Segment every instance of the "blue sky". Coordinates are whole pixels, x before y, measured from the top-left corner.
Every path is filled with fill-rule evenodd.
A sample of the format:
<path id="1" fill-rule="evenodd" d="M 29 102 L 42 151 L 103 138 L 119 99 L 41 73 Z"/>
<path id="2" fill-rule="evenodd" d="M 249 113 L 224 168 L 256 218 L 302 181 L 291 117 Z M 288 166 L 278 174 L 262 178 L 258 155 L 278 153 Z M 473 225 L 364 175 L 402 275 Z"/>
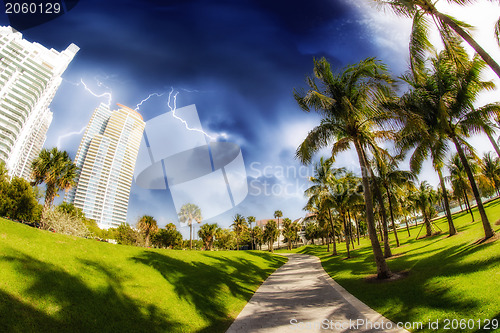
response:
<path id="1" fill-rule="evenodd" d="M 318 117 L 300 111 L 292 97 L 293 88 L 305 87 L 304 78 L 312 72 L 312 58 L 326 57 L 335 69 L 375 55 L 388 65 L 396 76 L 406 70 L 408 23 L 380 13 L 366 5 L 367 1 L 318 0 L 298 1 L 269 0 L 209 1 L 196 0 L 146 1 L 84 0 L 78 3 L 71 11 L 52 21 L 23 31 L 24 38 L 61 51 L 73 42 L 81 48 L 63 76 L 64 80 L 51 106 L 55 118 L 48 133 L 47 147 L 59 145 L 74 157 L 81 137 L 80 132 L 99 103 L 106 99 L 92 96 L 79 83 L 81 79 L 96 93 L 112 92 L 112 105 L 119 103 L 133 108 L 151 93 L 166 93 L 160 97 L 153 97 L 141 106 L 140 111 L 146 121 L 170 110 L 167 104 L 169 92 L 172 88 L 177 92 L 177 108 L 195 103 L 203 129 L 212 135 L 218 135 L 240 145 L 248 174 L 249 194 L 241 204 L 227 212 L 209 220 L 227 227 L 236 213 L 255 216 L 259 219 L 270 218 L 275 210 L 282 209 L 284 216 L 294 219 L 304 215 L 302 208 L 305 202 L 302 192 L 313 169 L 300 165 L 294 158 L 295 149 L 311 128 L 318 123 Z M 152 214 L 163 225 L 169 222 L 178 224 L 169 191 L 145 191 L 133 183 L 127 221 L 133 224 L 141 214 Z M 356 161 L 351 154 L 346 154 L 339 164 L 356 171 Z M 5 17 L 0 17 L 2 25 L 9 24 Z"/>

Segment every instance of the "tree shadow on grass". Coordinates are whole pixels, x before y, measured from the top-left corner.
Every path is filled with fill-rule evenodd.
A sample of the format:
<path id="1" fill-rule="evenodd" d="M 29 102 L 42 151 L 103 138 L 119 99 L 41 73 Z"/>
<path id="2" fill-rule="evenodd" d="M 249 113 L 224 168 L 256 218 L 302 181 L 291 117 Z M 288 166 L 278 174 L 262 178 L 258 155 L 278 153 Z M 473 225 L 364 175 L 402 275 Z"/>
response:
<path id="1" fill-rule="evenodd" d="M 0 314 L 2 330 L 15 331 L 56 332 L 62 331 L 81 332 L 138 332 L 142 331 L 153 332 L 169 332 L 179 330 L 179 324 L 168 319 L 165 314 L 159 312 L 156 306 L 151 304 L 141 304 L 127 296 L 123 291 L 122 284 L 119 273 L 96 262 L 81 260 L 82 263 L 96 270 L 96 274 L 105 274 L 107 285 L 94 288 L 90 288 L 78 277 L 67 272 L 55 265 L 38 260 L 30 256 L 18 252 L 13 255 L 3 256 L 0 260 L 12 263 L 13 267 L 18 271 L 21 277 L 26 276 L 28 282 L 25 290 L 21 292 L 25 299 L 0 291 Z"/>
<path id="2" fill-rule="evenodd" d="M 246 301 L 252 297 L 255 288 L 261 284 L 273 270 L 263 269 L 249 260 L 242 258 L 236 259 L 208 253 L 202 254 L 217 263 L 209 264 L 198 261 L 187 262 L 154 251 L 145 251 L 131 260 L 144 264 L 157 270 L 174 288 L 177 295 L 195 306 L 196 311 L 208 321 L 209 325 L 197 332 L 224 332 L 231 324 L 237 314 L 234 310 L 228 307 L 226 296 L 228 292 L 234 297 Z M 276 268 L 287 259 L 251 253 L 272 262 L 271 266 Z"/>

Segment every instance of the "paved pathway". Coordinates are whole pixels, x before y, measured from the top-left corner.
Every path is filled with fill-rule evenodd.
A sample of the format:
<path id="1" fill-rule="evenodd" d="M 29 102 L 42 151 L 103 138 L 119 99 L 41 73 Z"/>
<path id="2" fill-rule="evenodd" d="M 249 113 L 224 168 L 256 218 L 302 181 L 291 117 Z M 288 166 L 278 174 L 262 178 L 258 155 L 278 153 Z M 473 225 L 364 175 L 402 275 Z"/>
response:
<path id="1" fill-rule="evenodd" d="M 396 325 L 367 306 L 349 293 L 328 276 L 317 257 L 303 254 L 284 254 L 289 258 L 288 262 L 272 274 L 260 287 L 230 327 L 226 333 L 261 332 L 402 332 L 408 332 L 401 329 L 396 329 Z M 393 329 L 388 329 L 392 325 Z"/>

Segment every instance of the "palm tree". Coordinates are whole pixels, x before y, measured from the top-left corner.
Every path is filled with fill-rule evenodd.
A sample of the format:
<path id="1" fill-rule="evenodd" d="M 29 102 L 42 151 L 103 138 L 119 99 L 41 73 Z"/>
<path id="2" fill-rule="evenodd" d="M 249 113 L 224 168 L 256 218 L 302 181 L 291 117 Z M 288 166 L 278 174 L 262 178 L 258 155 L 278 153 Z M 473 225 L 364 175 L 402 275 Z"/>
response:
<path id="1" fill-rule="evenodd" d="M 244 217 L 240 214 L 236 214 L 233 218 L 233 224 L 231 225 L 236 235 L 237 246 L 237 250 L 239 250 L 239 242 L 241 235 L 246 229 L 248 225 Z"/>
<path id="2" fill-rule="evenodd" d="M 201 238 L 204 244 L 205 248 L 205 250 L 212 250 L 213 246 L 214 238 L 218 228 L 218 226 L 215 222 L 214 224 L 205 224 L 201 226 L 198 232 L 199 237 Z"/>
<path id="3" fill-rule="evenodd" d="M 469 194 L 471 191 L 471 187 L 468 181 L 467 174 L 464 166 L 458 154 L 453 154 L 448 165 L 448 170 L 451 175 L 446 178 L 451 182 L 453 191 L 463 199 L 466 210 L 471 214 L 472 221 L 474 221 L 474 217 L 469 200 Z M 472 160 L 471 156 L 467 156 L 468 160 Z M 477 169 L 474 166 L 473 169 Z"/>
<path id="4" fill-rule="evenodd" d="M 280 243 L 279 245 L 281 231 L 280 230 L 280 225 L 279 218 L 283 216 L 283 214 L 281 210 L 276 210 L 274 213 L 274 217 L 277 218 L 277 222 L 278 238 L 278 250 L 280 247 Z"/>
<path id="5" fill-rule="evenodd" d="M 267 242 L 269 251 L 274 253 L 273 245 L 277 238 L 279 234 L 279 231 L 278 231 L 276 222 L 273 220 L 269 220 L 266 224 L 264 229 L 263 236 L 263 240 Z"/>
<path id="6" fill-rule="evenodd" d="M 375 159 L 376 169 L 378 173 L 378 179 L 380 184 L 385 190 L 389 206 L 389 210 L 391 218 L 391 222 L 396 242 L 396 246 L 399 247 L 400 245 L 394 220 L 393 197 L 393 190 L 394 186 L 401 185 L 414 180 L 416 178 L 412 172 L 401 170 L 399 170 L 396 160 L 391 156 L 387 154 L 381 154 L 379 158 Z"/>
<path id="7" fill-rule="evenodd" d="M 416 191 L 412 194 L 411 199 L 416 205 L 421 212 L 426 228 L 426 236 L 432 236 L 432 228 L 430 220 L 435 213 L 433 205 L 437 197 L 437 193 L 433 190 L 432 186 L 425 181 L 422 181 Z"/>
<path id="8" fill-rule="evenodd" d="M 149 248 L 150 240 L 150 235 L 158 231 L 158 227 L 157 222 L 153 217 L 148 215 L 145 215 L 141 217 L 137 223 L 137 227 L 145 236 L 145 246 Z"/>
<path id="9" fill-rule="evenodd" d="M 188 203 L 182 206 L 178 214 L 180 222 L 184 223 L 188 223 L 188 224 L 190 228 L 190 249 L 192 249 L 192 238 L 193 234 L 192 231 L 192 227 L 193 221 L 194 221 L 200 224 L 201 223 L 203 219 L 202 217 L 201 210 L 197 205 Z"/>
<path id="10" fill-rule="evenodd" d="M 446 52 L 442 52 L 435 58 L 431 59 L 432 68 L 423 70 L 420 74 L 424 76 L 416 81 L 417 88 L 413 90 L 421 97 L 421 104 L 431 106 L 427 107 L 411 108 L 406 106 L 407 113 L 404 137 L 412 137 L 419 136 L 429 141 L 432 152 L 436 155 L 441 155 L 448 150 L 448 141 L 452 142 L 464 167 L 481 217 L 486 239 L 494 235 L 494 234 L 483 206 L 479 191 L 471 168 L 467 160 L 466 152 L 472 152 L 473 148 L 464 140 L 473 134 L 487 131 L 490 118 L 495 115 L 495 111 L 489 108 L 482 108 L 476 109 L 473 105 L 479 93 L 486 89 L 492 89 L 494 86 L 492 82 L 481 81 L 480 75 L 485 64 L 476 56 L 470 61 L 465 51 L 455 55 L 460 57 L 461 67 L 457 65 Z M 428 153 L 422 148 L 417 154 L 417 150 L 412 157 L 418 161 L 424 159 Z M 442 161 L 434 162 L 434 167 L 442 167 Z"/>
<path id="11" fill-rule="evenodd" d="M 57 194 L 61 190 L 68 190 L 76 184 L 75 179 L 77 176 L 77 168 L 70 158 L 66 151 L 60 151 L 56 148 L 52 148 L 51 150 L 43 149 L 42 150 L 39 155 L 32 163 L 32 172 L 31 176 L 33 180 L 32 185 L 38 185 L 44 183 L 46 184 L 45 200 L 41 216 L 40 227 L 45 228 L 45 215 L 52 204 Z"/>
<path id="12" fill-rule="evenodd" d="M 500 195 L 500 158 L 496 157 L 492 157 L 491 153 L 489 152 L 484 154 L 481 165 L 481 175 L 489 187 L 495 191 L 499 197 Z"/>
<path id="13" fill-rule="evenodd" d="M 254 238 L 252 226 L 252 223 L 255 223 L 256 219 L 255 216 L 248 216 L 247 219 L 248 222 L 250 227 L 252 239 L 252 244 L 251 249 L 254 250 Z"/>
<path id="14" fill-rule="evenodd" d="M 391 274 L 377 239 L 373 209 L 373 200 L 370 185 L 370 173 L 371 169 L 367 157 L 367 149 L 376 150 L 376 138 L 387 138 L 390 133 L 376 129 L 376 121 L 380 114 L 376 107 L 379 101 L 390 94 L 392 81 L 383 64 L 373 58 L 365 59 L 357 64 L 348 66 L 340 73 L 334 74 L 331 70 L 330 64 L 324 58 L 314 61 L 314 77 L 307 77 L 308 91 L 294 91 L 294 97 L 301 108 L 307 112 L 313 110 L 319 113 L 323 118 L 318 126 L 312 129 L 296 151 L 296 157 L 303 163 L 310 163 L 314 153 L 323 148 L 331 145 L 333 158 L 340 152 L 348 150 L 352 143 L 356 149 L 361 170 L 365 201 L 367 225 L 376 265 L 378 278 L 388 278 Z"/>
<path id="15" fill-rule="evenodd" d="M 426 50 L 432 50 L 432 45 L 428 39 L 429 33 L 429 17 L 435 23 L 439 30 L 440 35 L 447 52 L 457 63 L 461 64 L 460 58 L 455 55 L 460 52 L 457 41 L 457 35 L 468 43 L 480 56 L 496 74 L 500 78 L 500 67 L 486 51 L 470 36 L 469 31 L 471 26 L 439 11 L 435 8 L 435 3 L 430 0 L 374 0 L 381 4 L 390 6 L 397 15 L 413 18 L 413 23 L 409 48 L 412 68 L 423 66 Z M 448 2 L 460 5 L 470 4 L 475 0 L 448 0 Z M 500 30 L 496 30 L 498 38 Z"/>

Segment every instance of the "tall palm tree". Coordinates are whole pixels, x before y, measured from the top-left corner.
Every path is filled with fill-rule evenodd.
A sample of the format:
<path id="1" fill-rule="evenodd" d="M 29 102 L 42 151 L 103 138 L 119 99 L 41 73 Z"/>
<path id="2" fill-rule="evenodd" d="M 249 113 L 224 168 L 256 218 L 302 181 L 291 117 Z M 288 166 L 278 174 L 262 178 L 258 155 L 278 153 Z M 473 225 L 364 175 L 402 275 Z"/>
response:
<path id="1" fill-rule="evenodd" d="M 476 109 L 473 104 L 477 98 L 478 94 L 486 89 L 492 89 L 495 85 L 489 81 L 481 81 L 480 74 L 486 64 L 476 55 L 471 61 L 463 49 L 455 56 L 460 57 L 460 67 L 449 56 L 446 52 L 442 52 L 436 57 L 431 59 L 431 69 L 423 69 L 420 74 L 425 77 L 417 80 L 417 88 L 413 91 L 420 94 L 422 103 L 432 106 L 428 108 L 413 108 L 406 106 L 408 113 L 406 118 L 405 137 L 419 136 L 430 141 L 431 150 L 437 154 L 447 151 L 449 142 L 453 143 L 466 172 L 481 218 L 486 239 L 494 235 L 483 205 L 480 194 L 471 168 L 467 160 L 466 152 L 473 152 L 473 148 L 464 140 L 474 134 L 487 131 L 489 124 L 489 119 L 496 115 L 496 111 L 489 108 L 482 108 Z M 412 158 L 421 159 L 428 154 L 422 148 L 417 154 L 416 150 Z M 443 161 L 433 165 L 440 167 Z"/>
<path id="2" fill-rule="evenodd" d="M 39 155 L 32 163 L 32 172 L 31 176 L 33 180 L 32 185 L 38 185 L 44 183 L 46 184 L 45 200 L 41 216 L 41 227 L 45 228 L 45 215 L 52 204 L 57 194 L 61 190 L 68 190 L 76 184 L 75 178 L 77 177 L 77 168 L 70 158 L 66 151 L 60 151 L 56 148 L 52 148 L 51 150 L 43 149 L 42 150 Z"/>
<path id="3" fill-rule="evenodd" d="M 237 250 L 239 250 L 239 241 L 242 233 L 247 229 L 248 225 L 245 218 L 240 214 L 236 214 L 233 218 L 233 224 L 231 225 L 236 235 L 237 245 Z"/>
<path id="4" fill-rule="evenodd" d="M 457 63 L 461 63 L 460 58 L 456 57 L 457 49 L 457 35 L 469 44 L 480 56 L 496 74 L 500 78 L 500 65 L 473 39 L 469 33 L 471 26 L 453 17 L 440 12 L 435 7 L 436 2 L 429 0 L 374 0 L 382 5 L 388 5 L 397 14 L 401 16 L 412 18 L 413 22 L 409 48 L 412 67 L 418 67 L 422 66 L 425 60 L 425 50 L 432 50 L 432 45 L 428 39 L 430 23 L 429 17 L 435 23 L 438 29 L 445 48 L 448 53 Z M 473 0 L 448 0 L 449 3 L 460 5 L 470 4 L 476 1 Z M 496 30 L 498 38 L 500 30 Z"/>
<path id="5" fill-rule="evenodd" d="M 278 238 L 278 250 L 280 247 L 280 243 L 279 245 L 281 231 L 280 230 L 280 225 L 279 218 L 283 216 L 283 214 L 281 210 L 276 210 L 274 213 L 274 217 L 277 218 L 277 222 Z"/>
<path id="6" fill-rule="evenodd" d="M 392 275 L 386 262 L 376 235 L 372 193 L 370 187 L 370 180 L 367 150 L 376 148 L 376 138 L 388 138 L 389 133 L 376 129 L 376 120 L 380 115 L 376 107 L 380 100 L 390 95 L 392 80 L 387 71 L 385 65 L 373 58 L 368 58 L 354 65 L 347 66 L 342 72 L 333 74 L 327 59 L 314 60 L 314 76 L 307 78 L 308 91 L 294 91 L 294 97 L 301 108 L 307 112 L 313 110 L 319 113 L 322 117 L 320 124 L 311 130 L 297 149 L 296 156 L 302 163 L 310 163 L 314 153 L 322 148 L 332 146 L 332 157 L 343 151 L 349 150 L 352 142 L 356 150 L 361 170 L 365 200 L 367 225 L 376 265 L 378 278 L 387 278 Z"/>
<path id="7" fill-rule="evenodd" d="M 255 223 L 256 219 L 255 216 L 248 216 L 247 219 L 248 222 L 250 227 L 252 239 L 252 244 L 251 249 L 254 250 L 254 236 L 252 227 L 252 223 Z"/>
<path id="8" fill-rule="evenodd" d="M 145 246 L 149 248 L 150 242 L 150 238 L 151 234 L 157 232 L 159 228 L 158 227 L 157 222 L 154 218 L 154 217 L 147 215 L 145 215 L 141 217 L 137 223 L 137 227 L 145 236 Z"/>
<path id="9" fill-rule="evenodd" d="M 178 214 L 180 222 L 184 223 L 188 223 L 188 224 L 190 228 L 190 249 L 192 249 L 192 235 L 193 237 L 192 226 L 193 222 L 201 223 L 203 219 L 202 216 L 201 210 L 197 205 L 189 203 L 187 203 L 182 206 Z"/>

